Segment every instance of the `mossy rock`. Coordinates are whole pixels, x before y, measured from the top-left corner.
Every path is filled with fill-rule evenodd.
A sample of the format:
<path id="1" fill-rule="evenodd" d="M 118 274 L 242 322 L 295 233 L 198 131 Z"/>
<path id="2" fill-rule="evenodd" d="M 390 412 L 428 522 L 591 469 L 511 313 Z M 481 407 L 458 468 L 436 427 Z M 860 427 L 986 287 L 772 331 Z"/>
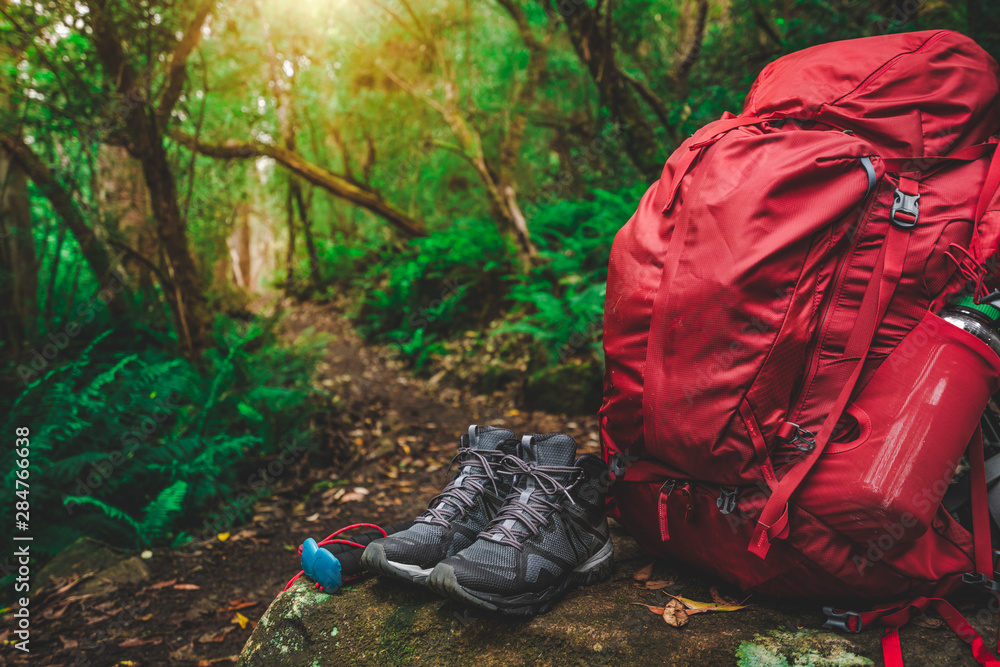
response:
<path id="1" fill-rule="evenodd" d="M 695 615 L 681 630 L 667 625 L 660 617 L 633 602 L 663 603 L 664 594 L 635 588 L 632 578 L 636 570 L 652 561 L 622 530 L 615 528 L 617 571 L 610 581 L 574 590 L 549 613 L 533 618 L 510 618 L 484 613 L 444 600 L 425 588 L 371 576 L 332 595 L 317 591 L 303 578 L 271 604 L 244 647 L 238 663 L 244 667 L 317 667 L 329 665 L 392 665 L 421 664 L 474 666 L 478 667 L 532 665 L 734 665 L 737 647 L 774 627 L 790 626 L 802 616 L 801 606 L 783 610 L 767 605 L 754 605 L 739 612 Z M 654 578 L 678 578 L 683 581 L 683 593 L 697 599 L 710 599 L 708 587 L 721 583 L 666 561 L 657 562 Z M 878 655 L 880 634 L 875 632 L 859 635 L 857 651 L 866 656 Z M 823 621 L 818 608 L 814 606 L 816 627 Z"/>
<path id="2" fill-rule="evenodd" d="M 738 667 L 870 667 L 874 664 L 872 660 L 854 653 L 859 650 L 853 643 L 841 636 L 833 633 L 810 629 L 804 629 L 793 632 L 785 630 L 771 630 L 763 635 L 756 635 L 752 641 L 741 643 L 736 652 Z"/>

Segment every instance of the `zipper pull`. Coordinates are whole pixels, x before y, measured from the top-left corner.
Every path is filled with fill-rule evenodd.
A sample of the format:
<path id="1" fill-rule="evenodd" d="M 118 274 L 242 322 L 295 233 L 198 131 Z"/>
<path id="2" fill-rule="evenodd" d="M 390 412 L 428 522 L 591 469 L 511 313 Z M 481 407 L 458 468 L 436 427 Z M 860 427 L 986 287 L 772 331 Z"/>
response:
<path id="1" fill-rule="evenodd" d="M 733 512 L 737 507 L 736 498 L 738 489 L 722 487 L 720 495 L 717 499 L 716 503 L 722 515 L 727 515 Z"/>
<path id="2" fill-rule="evenodd" d="M 661 541 L 665 542 L 670 540 L 668 520 L 668 500 L 676 485 L 676 480 L 668 478 L 661 487 L 658 502 L 658 516 L 659 520 Z"/>
<path id="3" fill-rule="evenodd" d="M 678 488 L 678 491 L 688 498 L 685 512 L 685 523 L 693 523 L 694 507 L 690 484 L 686 483 Z"/>

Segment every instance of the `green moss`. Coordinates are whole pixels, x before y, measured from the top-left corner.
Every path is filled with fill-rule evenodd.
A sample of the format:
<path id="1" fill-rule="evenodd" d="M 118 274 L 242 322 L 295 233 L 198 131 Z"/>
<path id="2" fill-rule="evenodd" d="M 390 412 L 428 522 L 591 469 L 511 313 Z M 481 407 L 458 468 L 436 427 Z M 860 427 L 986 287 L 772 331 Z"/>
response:
<path id="1" fill-rule="evenodd" d="M 380 652 L 395 664 L 406 664 L 412 656 L 413 648 L 411 637 L 414 624 L 418 609 L 416 605 L 400 605 L 386 617 L 381 630 L 378 646 Z"/>
<path id="2" fill-rule="evenodd" d="M 870 667 L 874 663 L 869 659 L 855 654 L 856 647 L 847 640 L 832 633 L 816 630 L 807 629 L 796 632 L 781 630 L 769 630 L 766 635 L 757 634 L 752 642 L 742 642 L 736 652 L 738 667 Z"/>

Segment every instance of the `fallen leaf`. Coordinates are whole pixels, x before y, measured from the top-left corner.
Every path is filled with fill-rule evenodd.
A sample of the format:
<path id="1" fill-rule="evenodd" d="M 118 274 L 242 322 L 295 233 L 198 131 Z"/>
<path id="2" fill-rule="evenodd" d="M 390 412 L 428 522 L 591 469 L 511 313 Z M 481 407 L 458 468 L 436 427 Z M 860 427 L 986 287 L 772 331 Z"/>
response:
<path id="1" fill-rule="evenodd" d="M 148 645 L 156 645 L 162 643 L 164 637 L 160 636 L 157 636 L 146 639 L 134 638 L 127 639 L 117 646 L 125 648 L 130 647 L 136 647 Z"/>
<path id="2" fill-rule="evenodd" d="M 718 587 L 712 586 L 710 589 L 710 593 L 714 602 L 720 605 L 724 605 L 731 606 L 740 604 L 736 600 L 722 596 L 719 592 Z"/>
<path id="3" fill-rule="evenodd" d="M 305 518 L 305 521 L 310 522 L 314 522 L 318 520 L 319 518 L 319 513 L 315 513 Z"/>
<path id="4" fill-rule="evenodd" d="M 145 551 L 141 552 L 140 557 L 145 560 L 151 559 L 154 553 L 150 550 L 143 550 Z"/>
<path id="5" fill-rule="evenodd" d="M 230 532 L 222 532 L 224 533 L 219 533 L 218 532 L 217 537 L 219 541 L 224 541 L 228 540 L 230 536 Z"/>
<path id="6" fill-rule="evenodd" d="M 636 572 L 634 576 L 634 580 L 640 582 L 644 582 L 649 580 L 652 574 L 653 567 L 654 563 L 649 563 L 648 565 L 640 569 Z"/>
<path id="7" fill-rule="evenodd" d="M 922 614 L 914 619 L 913 618 L 913 623 L 918 626 L 932 629 L 941 627 L 945 622 L 941 619 L 932 617 L 925 614 Z"/>
<path id="8" fill-rule="evenodd" d="M 215 637 L 216 633 L 214 632 L 205 632 L 196 640 L 200 643 L 211 643 L 215 641 Z"/>
<path id="9" fill-rule="evenodd" d="M 711 612 L 715 611 L 722 612 L 734 611 L 745 608 L 748 605 L 722 605 L 715 603 L 700 602 L 667 593 L 666 594 L 686 608 L 689 616 L 698 613 Z"/>
<path id="10" fill-rule="evenodd" d="M 176 578 L 170 580 L 159 582 L 148 587 L 151 590 L 155 590 L 164 588 L 175 585 L 177 581 Z"/>
<path id="11" fill-rule="evenodd" d="M 67 583 L 56 590 L 54 594 L 57 595 L 63 594 L 75 586 L 81 581 L 85 578 L 89 577 L 91 575 L 83 575 L 85 576 L 77 577 L 72 579 Z"/>
<path id="12" fill-rule="evenodd" d="M 681 627 L 685 625 L 689 622 L 687 610 L 683 604 L 676 599 L 672 599 L 666 604 L 662 613 L 662 617 L 667 624 L 676 627 Z"/>
<path id="13" fill-rule="evenodd" d="M 349 492 L 351 493 L 347 493 L 340 498 L 340 503 L 344 503 L 362 500 L 366 497 L 364 494 L 353 492 Z"/>
<path id="14" fill-rule="evenodd" d="M 658 615 L 662 615 L 664 611 L 664 607 L 660 606 L 655 606 L 649 605 L 642 603 L 631 603 L 632 605 L 641 606 L 647 607 L 653 613 Z"/>
<path id="15" fill-rule="evenodd" d="M 42 617 L 47 619 L 52 620 L 58 619 L 63 616 L 67 609 L 70 603 L 66 603 L 61 606 L 57 608 L 53 609 L 48 609 L 41 613 Z"/>
<path id="16" fill-rule="evenodd" d="M 645 589 L 650 590 L 658 590 L 674 585 L 675 581 L 673 580 L 660 580 L 658 581 L 646 581 L 644 587 Z"/>
<path id="17" fill-rule="evenodd" d="M 227 607 L 226 611 L 235 611 L 255 606 L 260 603 L 257 601 L 250 601 L 239 599 L 230 602 L 228 607 Z"/>
<path id="18" fill-rule="evenodd" d="M 245 616 L 237 612 L 236 612 L 231 622 L 239 625 L 241 629 L 245 629 L 245 628 L 248 623 L 249 619 Z"/>
<path id="19" fill-rule="evenodd" d="M 63 649 L 65 650 L 77 648 L 79 644 L 78 641 L 60 636 L 58 637 L 63 645 Z"/>
<path id="20" fill-rule="evenodd" d="M 200 588 L 198 585 L 182 583 L 183 584 L 176 584 L 172 586 L 176 590 L 199 590 Z"/>
<path id="21" fill-rule="evenodd" d="M 187 661 L 192 661 L 197 659 L 194 653 L 194 648 L 193 643 L 188 643 L 188 644 L 168 654 L 171 660 L 176 662 Z"/>

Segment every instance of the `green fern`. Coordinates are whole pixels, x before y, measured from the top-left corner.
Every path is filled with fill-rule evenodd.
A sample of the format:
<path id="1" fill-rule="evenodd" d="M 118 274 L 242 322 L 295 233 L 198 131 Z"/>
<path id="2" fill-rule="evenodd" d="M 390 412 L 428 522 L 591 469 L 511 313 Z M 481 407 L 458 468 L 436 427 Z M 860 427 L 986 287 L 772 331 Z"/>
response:
<path id="1" fill-rule="evenodd" d="M 69 506 L 73 504 L 90 505 L 98 508 L 107 516 L 113 520 L 121 522 L 131 528 L 137 535 L 141 535 L 142 525 L 126 513 L 119 509 L 91 496 L 66 496 L 63 500 L 64 506 Z"/>
<path id="2" fill-rule="evenodd" d="M 145 507 L 143 522 L 139 525 L 140 539 L 147 542 L 154 540 L 168 531 L 173 516 L 182 511 L 184 501 L 188 488 L 188 483 L 184 481 L 178 481 L 161 491 L 153 501 Z"/>

